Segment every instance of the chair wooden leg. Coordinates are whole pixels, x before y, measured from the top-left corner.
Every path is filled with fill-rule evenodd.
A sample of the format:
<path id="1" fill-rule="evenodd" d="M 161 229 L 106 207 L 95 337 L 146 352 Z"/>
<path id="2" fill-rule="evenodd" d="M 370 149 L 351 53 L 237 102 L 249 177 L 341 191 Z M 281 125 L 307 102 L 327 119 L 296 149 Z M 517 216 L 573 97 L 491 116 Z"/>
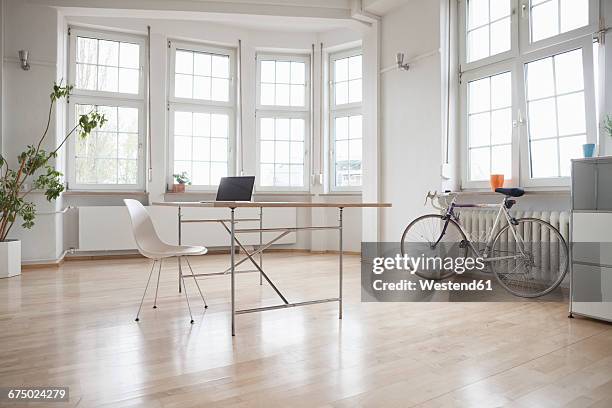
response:
<path id="1" fill-rule="evenodd" d="M 153 271 L 155 266 L 156 260 L 154 260 L 145 288 L 139 307 L 135 321 L 138 322 L 139 320 L 139 316 L 146 293 L 152 276 Z"/>

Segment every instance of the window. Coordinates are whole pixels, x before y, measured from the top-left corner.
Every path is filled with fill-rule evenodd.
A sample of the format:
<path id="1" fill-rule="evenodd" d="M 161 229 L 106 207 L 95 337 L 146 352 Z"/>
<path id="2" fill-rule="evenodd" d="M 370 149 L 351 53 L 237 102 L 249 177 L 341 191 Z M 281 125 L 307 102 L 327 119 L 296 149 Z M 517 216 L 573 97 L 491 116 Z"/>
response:
<path id="1" fill-rule="evenodd" d="M 330 136 L 331 170 L 330 186 L 332 190 L 360 190 L 362 183 L 362 58 L 361 50 L 352 50 L 330 55 L 330 76 L 331 80 L 330 103 Z"/>
<path id="2" fill-rule="evenodd" d="M 461 83 L 462 89 L 462 102 L 463 188 L 487 188 L 490 174 L 504 174 L 507 186 L 560 186 L 569 185 L 571 159 L 582 156 L 582 144 L 596 141 L 595 95 L 592 40 L 578 29 L 594 25 L 591 0 L 532 0 L 518 13 L 511 9 L 518 6 L 514 1 L 468 0 L 461 14 L 464 18 Z M 504 40 L 495 40 L 493 25 L 505 20 Z M 530 40 L 520 44 L 512 39 L 518 36 Z M 482 30 L 480 42 L 475 40 L 476 30 Z M 492 46 L 495 41 L 504 46 Z M 531 45 L 539 41 L 537 49 Z M 514 20 L 521 19 L 520 25 Z"/>
<path id="3" fill-rule="evenodd" d="M 71 138 L 68 149 L 68 184 L 70 189 L 123 189 L 127 190 L 144 189 L 144 125 L 144 76 L 142 66 L 144 59 L 144 38 L 114 33 L 106 33 L 70 28 L 69 81 L 74 87 L 68 106 L 68 121 L 74 126 L 81 115 L 96 111 L 105 115 L 107 123 L 93 131 L 87 139 Z"/>
<path id="4" fill-rule="evenodd" d="M 295 55 L 257 55 L 258 82 L 257 89 L 257 102 L 258 187 L 262 190 L 308 190 L 308 143 L 310 110 L 308 81 L 310 70 L 308 57 Z"/>
<path id="5" fill-rule="evenodd" d="M 221 178 L 233 173 L 232 157 L 234 136 L 234 108 L 233 65 L 234 55 L 232 50 L 209 47 L 199 45 L 174 43 L 170 41 L 170 92 L 169 99 L 170 171 L 168 183 L 173 184 L 173 174 L 186 173 L 192 184 L 188 188 L 198 190 L 207 190 L 216 188 Z"/>

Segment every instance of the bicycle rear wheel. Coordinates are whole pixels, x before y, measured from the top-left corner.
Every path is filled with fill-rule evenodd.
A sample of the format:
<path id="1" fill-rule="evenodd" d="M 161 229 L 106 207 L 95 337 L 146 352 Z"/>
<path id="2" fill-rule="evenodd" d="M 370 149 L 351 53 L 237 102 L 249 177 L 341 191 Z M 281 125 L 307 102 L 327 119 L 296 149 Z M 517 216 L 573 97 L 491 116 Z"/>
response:
<path id="1" fill-rule="evenodd" d="M 514 257 L 510 259 L 494 260 L 490 262 L 491 269 L 502 287 L 516 296 L 528 298 L 540 297 L 549 293 L 559 286 L 567 273 L 569 265 L 569 256 L 567 244 L 557 229 L 547 222 L 533 218 L 518 219 L 515 229 L 521 243 L 516 240 L 508 224 L 500 230 L 493 241 L 491 257 Z"/>
<path id="2" fill-rule="evenodd" d="M 432 258 L 442 260 L 449 258 L 466 258 L 468 251 L 467 239 L 455 221 L 451 219 L 445 229 L 446 219 L 442 215 L 431 214 L 419 217 L 409 224 L 402 235 L 401 244 L 401 255 L 415 258 Z M 420 268 L 415 271 L 416 275 L 424 279 L 439 280 L 445 279 L 454 275 L 454 271 L 445 269 L 436 262 L 430 262 L 427 268 Z"/>

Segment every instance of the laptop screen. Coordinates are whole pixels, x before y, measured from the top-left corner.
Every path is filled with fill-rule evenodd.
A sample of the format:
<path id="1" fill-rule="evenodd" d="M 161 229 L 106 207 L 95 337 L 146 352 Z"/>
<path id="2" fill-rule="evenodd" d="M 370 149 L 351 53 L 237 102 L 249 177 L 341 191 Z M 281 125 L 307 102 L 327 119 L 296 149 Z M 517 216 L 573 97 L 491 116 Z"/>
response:
<path id="1" fill-rule="evenodd" d="M 216 201 L 251 201 L 255 177 L 256 176 L 241 176 L 237 177 L 222 177 L 217 191 Z"/>

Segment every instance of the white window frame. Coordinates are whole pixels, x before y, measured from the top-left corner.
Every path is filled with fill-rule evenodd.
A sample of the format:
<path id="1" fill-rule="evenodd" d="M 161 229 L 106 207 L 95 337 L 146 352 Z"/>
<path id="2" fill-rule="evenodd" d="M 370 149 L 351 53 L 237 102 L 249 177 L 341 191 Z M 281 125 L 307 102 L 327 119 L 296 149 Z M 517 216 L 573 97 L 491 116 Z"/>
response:
<path id="1" fill-rule="evenodd" d="M 68 83 L 73 85 L 76 77 L 76 40 L 79 36 L 105 40 L 136 43 L 140 46 L 140 73 L 139 94 L 132 94 L 78 89 L 74 86 L 67 104 L 68 130 L 76 124 L 75 104 L 132 107 L 138 109 L 139 120 L 138 129 L 139 139 L 137 184 L 81 184 L 76 182 L 75 163 L 76 143 L 78 135 L 73 135 L 67 143 L 67 154 L 68 190 L 107 191 L 145 191 L 145 158 L 146 128 L 145 95 L 146 72 L 144 68 L 146 61 L 146 41 L 145 37 L 129 34 L 92 30 L 69 26 L 68 78 Z"/>
<path id="2" fill-rule="evenodd" d="M 236 171 L 235 155 L 236 133 L 236 52 L 234 48 L 225 48 L 198 43 L 169 40 L 168 45 L 169 52 L 168 59 L 168 79 L 169 83 L 167 96 L 168 104 L 168 126 L 167 133 L 168 137 L 167 176 L 167 187 L 174 184 L 174 112 L 179 111 L 184 111 L 202 113 L 222 113 L 228 115 L 228 167 L 227 172 L 228 176 L 234 175 Z M 229 79 L 229 96 L 228 101 L 216 101 L 175 97 L 175 61 L 177 49 L 181 50 L 228 56 L 230 68 Z M 187 185 L 185 191 L 216 192 L 218 185 Z"/>
<path id="3" fill-rule="evenodd" d="M 460 36 L 459 38 L 460 52 L 461 69 L 466 71 L 492 64 L 514 57 L 518 56 L 519 34 L 519 20 L 515 11 L 520 0 L 511 0 L 511 46 L 510 50 L 471 62 L 467 62 L 467 33 L 468 13 L 467 0 L 460 0 L 459 26 L 460 28 L 459 32 Z"/>
<path id="4" fill-rule="evenodd" d="M 329 190 L 333 192 L 362 192 L 363 184 L 359 186 L 336 186 L 336 167 L 335 136 L 335 119 L 338 117 L 361 115 L 363 120 L 363 93 L 362 96 L 362 102 L 358 103 L 351 103 L 336 105 L 335 100 L 335 61 L 359 55 L 363 55 L 363 49 L 359 47 L 333 53 L 329 55 L 329 127 L 328 131 L 329 137 L 329 159 L 330 163 L 328 167 L 330 169 L 329 186 Z M 363 176 L 363 154 L 362 156 L 362 178 Z M 362 132 L 362 144 L 363 142 L 363 130 Z M 362 85 L 363 83 L 363 73 L 362 75 Z"/>
<path id="5" fill-rule="evenodd" d="M 310 192 L 310 187 L 309 178 L 310 172 L 310 142 L 311 134 L 310 111 L 311 107 L 310 98 L 310 77 L 311 67 L 310 56 L 301 54 L 294 54 L 280 53 L 276 54 L 266 53 L 256 53 L 256 180 L 255 191 L 260 192 Z M 303 183 L 303 187 L 291 186 L 260 186 L 261 174 L 261 165 L 260 161 L 261 151 L 261 118 L 278 118 L 301 119 L 305 120 L 304 135 L 304 152 Z M 305 64 L 305 102 L 303 107 L 274 105 L 261 105 L 261 61 L 271 61 L 269 60 L 280 61 L 301 62 Z"/>
<path id="6" fill-rule="evenodd" d="M 530 62 L 560 54 L 581 48 L 583 59 L 586 131 L 588 143 L 597 143 L 597 133 L 593 55 L 593 38 L 587 33 L 593 33 L 598 25 L 590 25 L 531 44 L 529 42 L 529 10 L 530 0 L 512 0 L 513 4 L 512 17 L 514 21 L 520 15 L 520 24 L 512 23 L 513 31 L 517 26 L 517 32 L 513 34 L 513 53 L 504 53 L 467 64 L 466 59 L 466 40 L 467 0 L 460 0 L 460 42 L 461 74 L 460 131 L 462 189 L 490 189 L 488 181 L 469 181 L 467 101 L 467 82 L 508 71 L 512 72 L 513 133 L 512 140 L 512 180 L 506 186 L 534 188 L 568 188 L 570 184 L 570 177 L 541 178 L 532 179 L 529 156 L 529 134 L 526 92 L 527 80 L 525 74 L 525 65 Z M 597 21 L 599 10 L 598 0 L 589 0 L 589 10 L 591 22 Z M 514 40 L 519 37 L 518 49 L 514 49 Z M 523 5 L 527 11 L 523 12 Z"/>

